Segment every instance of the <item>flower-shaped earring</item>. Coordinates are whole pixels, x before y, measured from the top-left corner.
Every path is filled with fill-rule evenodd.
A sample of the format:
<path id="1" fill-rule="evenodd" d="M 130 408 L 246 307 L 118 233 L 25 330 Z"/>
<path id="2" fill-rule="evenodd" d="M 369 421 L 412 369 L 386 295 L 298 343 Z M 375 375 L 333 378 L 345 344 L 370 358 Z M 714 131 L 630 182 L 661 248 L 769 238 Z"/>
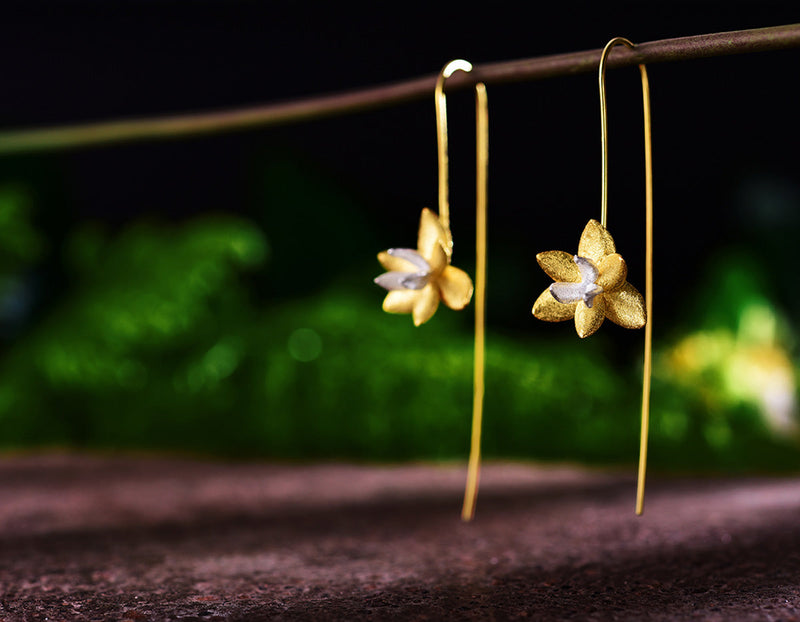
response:
<path id="1" fill-rule="evenodd" d="M 552 322 L 574 319 L 577 332 L 582 339 L 597 331 L 606 319 L 627 328 L 645 328 L 640 450 L 636 505 L 636 514 L 642 514 L 643 510 L 648 430 L 652 348 L 652 322 L 653 202 L 649 83 L 645 65 L 639 64 L 643 92 L 646 195 L 645 207 L 646 215 L 646 286 L 644 299 L 634 286 L 627 282 L 627 264 L 617 252 L 613 238 L 606 228 L 607 212 L 607 165 L 608 159 L 605 91 L 605 68 L 607 57 L 614 46 L 621 44 L 633 49 L 634 45 L 626 39 L 619 37 L 610 40 L 601 53 L 599 69 L 602 151 L 602 192 L 601 221 L 590 220 L 581 235 L 576 256 L 560 251 L 550 251 L 537 254 L 538 265 L 555 281 L 537 298 L 532 311 L 536 318 Z"/>
<path id="2" fill-rule="evenodd" d="M 435 99 L 438 154 L 438 216 L 426 207 L 422 210 L 418 235 L 417 249 L 395 248 L 379 253 L 378 259 L 387 272 L 375 278 L 375 282 L 389 291 L 383 302 L 383 310 L 392 313 L 411 313 L 414 324 L 418 326 L 428 321 L 435 313 L 440 301 L 452 309 L 459 310 L 465 308 L 472 298 L 474 284 L 466 272 L 451 265 L 453 245 L 449 216 L 448 187 L 447 120 L 444 81 L 457 71 L 472 72 L 472 65 L 465 60 L 453 60 L 444 67 L 437 78 L 434 94 Z M 484 386 L 485 303 L 486 279 L 486 232 L 488 145 L 488 107 L 485 85 L 476 82 L 476 227 L 475 337 L 472 430 L 470 454 L 462 516 L 463 520 L 471 520 L 474 515 L 478 484 Z"/>
<path id="3" fill-rule="evenodd" d="M 462 310 L 470 302 L 473 292 L 473 284 L 468 274 L 462 270 L 451 265 L 447 232 L 438 217 L 429 208 L 423 208 L 420 220 L 417 249 L 393 248 L 378 254 L 378 259 L 387 272 L 375 278 L 375 282 L 389 291 L 383 302 L 383 310 L 392 313 L 411 313 L 415 325 L 419 326 L 429 320 L 437 310 L 440 300 L 453 310 Z"/>
<path id="4" fill-rule="evenodd" d="M 539 296 L 533 307 L 533 316 L 545 321 L 558 322 L 574 318 L 577 332 L 582 339 L 596 332 L 606 318 L 626 328 L 637 329 L 645 326 L 646 318 L 644 299 L 637 289 L 626 281 L 627 267 L 623 258 L 616 251 L 613 239 L 608 231 L 597 220 L 590 220 L 581 235 L 577 254 L 573 256 L 563 251 L 550 251 L 539 253 L 536 258 L 543 270 L 555 281 Z"/>

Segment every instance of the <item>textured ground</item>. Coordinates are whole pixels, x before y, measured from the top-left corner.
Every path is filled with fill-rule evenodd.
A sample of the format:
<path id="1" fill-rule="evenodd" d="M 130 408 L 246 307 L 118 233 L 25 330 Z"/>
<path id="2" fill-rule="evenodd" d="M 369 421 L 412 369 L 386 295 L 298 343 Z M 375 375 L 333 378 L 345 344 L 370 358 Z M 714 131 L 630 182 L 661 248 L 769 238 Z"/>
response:
<path id="1" fill-rule="evenodd" d="M 800 620 L 800 479 L 650 479 L 646 516 L 633 516 L 633 477 L 516 465 L 488 465 L 484 470 L 476 522 L 464 525 L 458 518 L 464 475 L 462 467 L 409 466 L 385 468 L 339 465 L 295 466 L 229 464 L 158 458 L 63 456 L 0 457 L 0 622 L 44 620 L 525 620 Z"/>

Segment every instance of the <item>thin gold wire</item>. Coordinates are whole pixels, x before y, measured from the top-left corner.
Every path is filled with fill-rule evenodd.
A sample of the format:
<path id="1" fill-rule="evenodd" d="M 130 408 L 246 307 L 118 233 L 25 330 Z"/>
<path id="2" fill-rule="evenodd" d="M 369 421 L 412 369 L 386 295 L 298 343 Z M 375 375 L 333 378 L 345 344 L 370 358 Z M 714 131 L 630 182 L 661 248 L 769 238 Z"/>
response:
<path id="1" fill-rule="evenodd" d="M 488 101 L 484 83 L 476 83 L 475 88 L 476 114 L 476 268 L 475 291 L 475 332 L 472 423 L 469 461 L 461 519 L 468 522 L 474 518 L 478 490 L 481 455 L 481 436 L 485 387 L 485 319 L 487 252 L 488 142 Z M 439 217 L 447 233 L 450 253 L 452 252 L 452 237 L 450 231 L 448 185 L 449 168 L 446 99 L 444 92 L 444 81 L 458 70 L 470 72 L 473 67 L 468 61 L 458 59 L 450 62 L 444 67 L 437 80 L 435 90 L 435 101 L 437 125 L 439 188 L 438 199 Z"/>
<path id="2" fill-rule="evenodd" d="M 448 240 L 447 254 L 451 257 L 453 242 L 450 227 L 449 204 L 449 168 L 446 97 L 444 93 L 444 83 L 454 72 L 459 70 L 470 72 L 473 66 L 467 61 L 458 59 L 450 62 L 443 68 L 438 77 L 435 87 L 435 101 L 437 136 L 438 174 L 438 210 L 439 218 L 446 232 Z"/>
<path id="3" fill-rule="evenodd" d="M 478 490 L 481 453 L 481 437 L 483 410 L 485 365 L 484 357 L 485 345 L 485 314 L 486 292 L 487 253 L 488 137 L 488 104 L 486 90 L 483 82 L 475 85 L 476 95 L 476 272 L 475 295 L 475 331 L 473 411 L 470 454 L 462 515 L 463 520 L 470 521 L 474 516 Z"/>
<path id="4" fill-rule="evenodd" d="M 642 86 L 644 129 L 644 135 L 646 198 L 646 243 L 645 260 L 646 282 L 645 303 L 647 319 L 645 330 L 641 417 L 640 450 L 637 483 L 637 491 L 635 511 L 637 515 L 643 515 L 650 411 L 650 396 L 652 369 L 652 323 L 653 301 L 653 186 L 651 112 L 648 74 L 644 64 L 639 64 Z M 607 113 L 605 93 L 605 72 L 606 60 L 613 46 L 621 44 L 633 49 L 635 44 L 622 37 L 616 37 L 607 43 L 602 53 L 599 68 L 599 81 L 601 121 L 602 171 L 601 225 L 607 227 L 608 152 L 607 137 Z"/>

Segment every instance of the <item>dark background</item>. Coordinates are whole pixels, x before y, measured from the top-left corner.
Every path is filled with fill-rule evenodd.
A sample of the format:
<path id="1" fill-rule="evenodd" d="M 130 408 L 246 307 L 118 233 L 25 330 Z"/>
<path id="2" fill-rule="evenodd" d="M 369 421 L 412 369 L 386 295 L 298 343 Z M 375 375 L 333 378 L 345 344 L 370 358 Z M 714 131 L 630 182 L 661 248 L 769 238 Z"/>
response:
<path id="1" fill-rule="evenodd" d="M 613 36 L 624 35 L 635 42 L 796 22 L 797 8 L 791 2 L 654 2 L 529 5 L 496 2 L 474 9 L 446 3 L 384 5 L 358 10 L 335 3 L 95 1 L 5 3 L 0 48 L 5 64 L 0 124 L 10 129 L 76 122 L 236 107 L 359 88 L 435 73 L 447 61 L 458 56 L 479 63 L 598 48 Z M 37 189 L 40 212 L 57 233 L 71 219 L 94 218 L 117 224 L 148 213 L 175 218 L 219 210 L 260 215 L 259 188 L 262 167 L 277 158 L 293 158 L 362 200 L 365 221 L 378 234 L 376 249 L 396 243 L 396 227 L 413 236 L 418 210 L 436 199 L 435 143 L 433 101 L 422 102 L 283 127 L 172 141 L 88 148 L 65 152 L 1 158 L 0 178 L 22 180 Z M 797 205 L 798 134 L 795 82 L 798 52 L 788 51 L 659 65 L 650 68 L 653 99 L 658 303 L 665 318 L 678 314 L 684 289 L 697 281 L 701 258 L 720 241 L 749 245 L 767 240 L 770 250 L 791 247 L 798 213 L 781 205 Z M 491 123 L 490 218 L 492 254 L 491 318 L 506 324 L 529 325 L 525 311 L 543 282 L 533 258 L 538 249 L 574 247 L 584 222 L 599 213 L 600 158 L 596 77 L 589 75 L 489 88 Z M 630 70 L 609 75 L 610 187 L 609 226 L 633 267 L 643 251 L 641 112 L 637 72 Z M 451 95 L 452 202 L 455 236 L 471 239 L 473 183 L 471 95 Z M 767 214 L 756 198 L 766 193 L 779 205 Z M 641 282 L 643 274 L 634 266 L 631 280 Z"/>

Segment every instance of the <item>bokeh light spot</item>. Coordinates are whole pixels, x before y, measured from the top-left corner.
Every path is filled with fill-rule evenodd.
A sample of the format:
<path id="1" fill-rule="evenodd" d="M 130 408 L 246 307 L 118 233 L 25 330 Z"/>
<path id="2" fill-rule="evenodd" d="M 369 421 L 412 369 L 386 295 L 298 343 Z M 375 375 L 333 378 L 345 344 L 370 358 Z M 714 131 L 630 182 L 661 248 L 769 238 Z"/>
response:
<path id="1" fill-rule="evenodd" d="M 301 362 L 309 362 L 315 360 L 320 356 L 322 349 L 322 341 L 320 336 L 314 330 L 306 328 L 300 328 L 293 331 L 289 337 L 288 342 L 288 350 L 290 355 L 295 359 Z"/>

